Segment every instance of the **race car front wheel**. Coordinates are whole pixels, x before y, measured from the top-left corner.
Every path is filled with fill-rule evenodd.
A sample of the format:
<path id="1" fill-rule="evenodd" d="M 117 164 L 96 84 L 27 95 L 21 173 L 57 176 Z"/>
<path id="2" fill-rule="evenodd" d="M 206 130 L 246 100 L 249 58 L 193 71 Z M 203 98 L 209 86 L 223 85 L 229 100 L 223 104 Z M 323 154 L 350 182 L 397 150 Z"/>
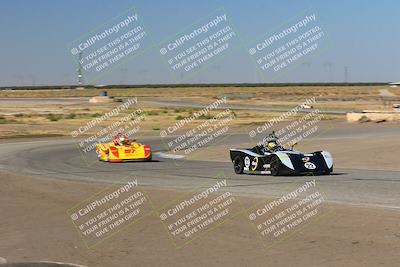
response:
<path id="1" fill-rule="evenodd" d="M 243 158 L 239 156 L 236 156 L 233 161 L 234 169 L 235 173 L 237 174 L 241 174 L 243 173 L 244 165 Z"/>
<path id="2" fill-rule="evenodd" d="M 274 155 L 271 159 L 270 163 L 270 167 L 271 175 L 276 176 L 280 175 L 281 166 L 281 162 L 278 156 Z"/>

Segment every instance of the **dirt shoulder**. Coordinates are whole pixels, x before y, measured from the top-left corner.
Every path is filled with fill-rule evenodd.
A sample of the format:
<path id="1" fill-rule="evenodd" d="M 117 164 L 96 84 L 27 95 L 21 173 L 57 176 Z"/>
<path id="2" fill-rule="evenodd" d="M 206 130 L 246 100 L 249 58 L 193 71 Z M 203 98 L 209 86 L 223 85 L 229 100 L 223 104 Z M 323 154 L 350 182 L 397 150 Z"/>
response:
<path id="1" fill-rule="evenodd" d="M 399 212 L 394 210 L 336 205 L 328 205 L 332 212 L 309 224 L 286 239 L 266 249 L 245 215 L 236 217 L 228 221 L 180 249 L 175 248 L 156 214 L 145 217 L 141 221 L 126 228 L 93 248 L 89 249 L 84 244 L 67 214 L 67 210 L 84 199 L 105 188 L 107 185 L 55 180 L 38 177 L 24 177 L 1 173 L 0 206 L 2 213 L 0 220 L 0 256 L 12 261 L 25 261 L 48 260 L 70 262 L 92 266 L 160 266 L 263 266 L 267 264 L 273 266 L 398 266 L 398 252 L 400 248 Z M 151 188 L 145 188 L 155 207 L 181 195 L 183 192 L 164 191 Z M 239 198 L 245 207 L 253 204 L 260 199 Z"/>

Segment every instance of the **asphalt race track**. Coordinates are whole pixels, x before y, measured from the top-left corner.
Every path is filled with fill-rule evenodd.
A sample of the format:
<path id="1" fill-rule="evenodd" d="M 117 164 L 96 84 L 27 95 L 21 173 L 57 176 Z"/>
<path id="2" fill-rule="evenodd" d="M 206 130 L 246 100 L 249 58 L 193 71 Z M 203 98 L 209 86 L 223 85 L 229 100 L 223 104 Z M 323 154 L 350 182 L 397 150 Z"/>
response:
<path id="1" fill-rule="evenodd" d="M 39 141 L 19 141 L 1 144 L 0 158 L 0 166 L 1 170 L 23 175 L 45 177 L 93 182 L 119 183 L 131 178 L 137 178 L 140 185 L 177 190 L 191 190 L 210 186 L 214 184 L 216 179 L 227 178 L 229 190 L 243 196 L 272 197 L 278 197 L 295 189 L 306 181 L 316 179 L 318 190 L 324 195 L 325 199 L 332 202 L 358 205 L 377 206 L 392 208 L 400 208 L 400 171 L 342 169 L 334 168 L 334 175 L 312 177 L 308 176 L 292 177 L 276 177 L 261 175 L 236 175 L 233 171 L 232 164 L 228 162 L 194 161 L 183 159 L 174 159 L 161 157 L 164 145 L 160 139 L 154 138 L 141 138 L 142 142 L 151 145 L 154 152 L 153 162 L 140 162 L 111 164 L 97 161 L 96 154 L 92 152 L 83 157 L 72 139 L 57 139 L 51 138 Z M 232 142 L 242 136 L 236 135 Z"/>

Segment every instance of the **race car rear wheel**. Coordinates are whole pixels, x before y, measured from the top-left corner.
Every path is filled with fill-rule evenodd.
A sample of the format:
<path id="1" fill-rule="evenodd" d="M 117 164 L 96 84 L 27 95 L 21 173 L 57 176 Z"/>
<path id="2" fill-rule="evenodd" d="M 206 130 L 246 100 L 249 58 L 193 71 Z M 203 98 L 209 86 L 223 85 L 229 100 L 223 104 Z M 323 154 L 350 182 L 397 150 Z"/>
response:
<path id="1" fill-rule="evenodd" d="M 240 156 L 236 156 L 233 161 L 234 170 L 236 174 L 241 174 L 243 173 L 244 165 L 243 158 Z"/>
<path id="2" fill-rule="evenodd" d="M 271 159 L 270 163 L 270 167 L 271 175 L 276 176 L 280 175 L 280 172 L 282 164 L 279 158 L 279 157 L 274 155 Z"/>

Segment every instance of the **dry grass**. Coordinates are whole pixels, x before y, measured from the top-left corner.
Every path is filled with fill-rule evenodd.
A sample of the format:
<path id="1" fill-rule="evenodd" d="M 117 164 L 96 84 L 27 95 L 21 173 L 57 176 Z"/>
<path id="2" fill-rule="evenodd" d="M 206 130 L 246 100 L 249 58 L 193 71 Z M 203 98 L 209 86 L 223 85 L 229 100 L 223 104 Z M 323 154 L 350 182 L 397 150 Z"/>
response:
<path id="1" fill-rule="evenodd" d="M 379 91 L 383 86 L 300 86 L 298 87 L 212 87 L 206 88 L 202 87 L 176 88 L 147 88 L 115 89 L 107 90 L 110 96 L 119 97 L 149 97 L 164 100 L 178 100 L 182 99 L 199 103 L 211 103 L 217 98 L 226 96 L 229 104 L 272 107 L 282 107 L 291 108 L 308 98 L 315 96 L 317 101 L 313 107 L 323 109 L 384 109 L 383 100 L 379 96 Z M 0 114 L 7 114 L 0 117 L 0 136 L 25 135 L 69 135 L 71 131 L 119 105 L 121 103 L 97 104 L 87 104 L 86 100 L 77 100 L 77 102 L 68 105 L 51 103 L 47 104 L 23 101 L 20 107 L 7 104 L 0 105 Z M 141 131 L 145 134 L 151 133 L 158 134 L 159 130 L 165 128 L 190 115 L 200 109 L 180 107 L 172 107 L 165 108 L 145 103 L 140 106 L 145 115 L 145 119 L 141 124 Z M 72 97 L 86 97 L 98 95 L 106 89 L 98 89 L 42 90 L 0 91 L 0 98 L 49 98 Z M 240 126 L 261 124 L 275 116 L 279 116 L 279 112 L 270 112 L 243 110 L 237 110 L 231 126 Z M 343 116 L 329 115 L 323 119 L 343 119 Z M 394 88 L 385 88 L 396 95 L 400 96 L 398 89 Z M 103 127 L 120 118 L 116 117 L 104 123 Z M 209 117 L 214 116 L 218 111 L 209 113 Z M 199 123 L 208 117 L 204 117 L 194 123 Z M 134 110 L 127 110 L 121 117 Z"/>
<path id="2" fill-rule="evenodd" d="M 127 96 L 148 96 L 171 97 L 200 97 L 213 98 L 228 94 L 253 94 L 256 99 L 259 98 L 263 99 L 267 98 L 280 99 L 291 98 L 293 99 L 314 96 L 323 98 L 338 97 L 354 97 L 377 96 L 382 86 L 295 86 L 289 86 L 285 87 L 199 87 L 177 88 L 147 88 L 107 89 L 108 92 L 110 96 L 122 97 Z M 27 90 L 5 91 L 0 91 L 0 97 L 81 97 L 96 96 L 106 89 L 74 89 L 52 90 Z M 390 88 L 389 90 L 398 95 L 400 94 L 395 88 Z"/>

